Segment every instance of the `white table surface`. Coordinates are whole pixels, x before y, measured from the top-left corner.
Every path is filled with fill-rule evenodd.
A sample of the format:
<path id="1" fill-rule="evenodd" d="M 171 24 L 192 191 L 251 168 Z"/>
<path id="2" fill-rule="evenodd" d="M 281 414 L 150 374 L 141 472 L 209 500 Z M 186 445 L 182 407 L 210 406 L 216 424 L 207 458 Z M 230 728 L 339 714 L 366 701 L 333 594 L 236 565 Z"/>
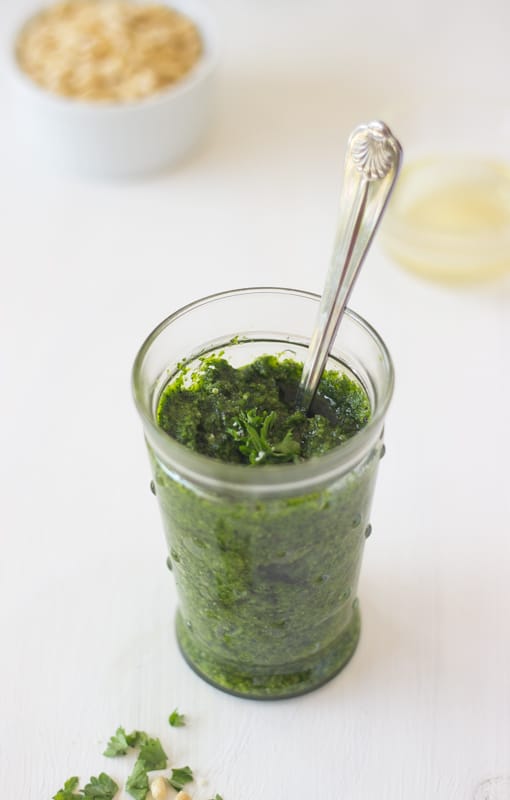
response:
<path id="1" fill-rule="evenodd" d="M 257 800 L 261 797 L 336 800 L 470 800 L 482 779 L 510 774 L 510 553 L 509 424 L 510 280 L 456 289 L 425 282 L 388 261 L 376 243 L 353 294 L 352 306 L 376 326 L 389 345 L 397 370 L 397 386 L 386 429 L 387 457 L 382 461 L 360 585 L 363 632 L 358 652 L 343 673 L 319 690 L 296 700 L 260 703 L 233 698 L 203 683 L 184 663 L 175 644 L 172 620 L 176 602 L 156 503 L 149 491 L 149 465 L 129 386 L 131 362 L 142 339 L 165 316 L 199 295 L 243 285 L 288 285 L 320 292 L 331 245 L 346 135 L 354 124 L 382 114 L 402 97 L 420 102 L 421 93 L 457 88 L 467 100 L 488 87 L 507 96 L 509 3 L 346 3 L 298 0 L 210 0 L 222 30 L 223 58 L 216 124 L 205 146 L 176 170 L 148 179 L 122 183 L 90 182 L 49 174 L 19 150 L 5 85 L 0 96 L 0 440 L 2 497 L 0 507 L 0 794 L 2 800 L 50 798 L 71 774 L 87 778 L 104 770 L 123 782 L 133 762 L 101 757 L 106 740 L 119 724 L 161 736 L 174 765 L 190 764 L 198 777 L 192 799 Z M 3 33 L 29 2 L 1 3 Z M 171 730 L 166 719 L 175 705 L 189 717 L 186 729 Z"/>

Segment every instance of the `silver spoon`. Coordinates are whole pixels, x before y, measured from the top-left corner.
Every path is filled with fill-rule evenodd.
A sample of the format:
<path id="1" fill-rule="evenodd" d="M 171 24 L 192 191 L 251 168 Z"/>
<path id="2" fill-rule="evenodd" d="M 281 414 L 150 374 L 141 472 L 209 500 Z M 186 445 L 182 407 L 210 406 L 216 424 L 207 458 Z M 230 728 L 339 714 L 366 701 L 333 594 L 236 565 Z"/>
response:
<path id="1" fill-rule="evenodd" d="M 388 127 L 382 121 L 373 121 L 355 128 L 349 139 L 345 162 L 343 186 L 340 203 L 340 213 L 330 266 L 320 304 L 318 315 L 308 351 L 296 397 L 296 406 L 307 413 L 312 402 L 352 289 L 394 186 L 401 163 L 402 148 Z"/>

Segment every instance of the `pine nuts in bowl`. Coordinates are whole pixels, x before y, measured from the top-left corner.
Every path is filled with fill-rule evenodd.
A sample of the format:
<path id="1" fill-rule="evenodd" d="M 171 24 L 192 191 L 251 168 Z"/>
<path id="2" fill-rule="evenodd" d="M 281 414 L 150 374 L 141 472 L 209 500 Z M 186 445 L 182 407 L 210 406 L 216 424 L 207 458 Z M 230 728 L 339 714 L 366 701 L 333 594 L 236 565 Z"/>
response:
<path id="1" fill-rule="evenodd" d="M 35 155 L 59 170 L 97 177 L 126 177 L 156 171 L 173 164 L 193 149 L 207 129 L 211 117 L 217 60 L 217 41 L 214 23 L 205 7 L 197 0 L 67 0 L 37 11 L 20 26 L 13 43 L 11 62 L 15 103 L 20 136 Z"/>

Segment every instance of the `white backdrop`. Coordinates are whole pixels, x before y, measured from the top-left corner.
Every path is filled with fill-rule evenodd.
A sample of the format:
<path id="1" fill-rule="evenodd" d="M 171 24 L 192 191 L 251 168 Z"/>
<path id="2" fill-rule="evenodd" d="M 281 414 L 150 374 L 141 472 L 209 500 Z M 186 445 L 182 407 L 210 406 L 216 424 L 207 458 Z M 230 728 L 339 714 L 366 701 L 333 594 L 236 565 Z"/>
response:
<path id="1" fill-rule="evenodd" d="M 510 773 L 510 508 L 508 486 L 509 418 L 510 280 L 462 288 L 444 287 L 415 278 L 390 262 L 376 244 L 352 296 L 352 306 L 372 322 L 386 340 L 396 362 L 397 386 L 386 429 L 387 455 L 382 462 L 360 586 L 364 630 L 358 651 L 346 670 L 324 688 L 299 699 L 264 704 L 232 698 L 206 685 L 189 670 L 176 649 L 172 625 L 175 600 L 157 508 L 149 489 L 149 466 L 129 387 L 131 362 L 142 339 L 163 317 L 199 295 L 243 285 L 287 285 L 317 291 L 321 289 L 333 236 L 346 135 L 355 124 L 379 115 L 410 114 L 422 96 L 454 91 L 477 112 L 477 96 L 491 94 L 510 106 L 507 84 L 510 7 L 507 3 L 364 3 L 210 0 L 222 32 L 223 54 L 216 123 L 205 146 L 174 171 L 135 182 L 86 182 L 50 174 L 19 150 L 6 84 L 1 83 L 0 124 L 0 489 L 0 785 L 2 800 L 50 798 L 70 775 L 88 776 L 105 770 L 122 782 L 133 763 L 103 759 L 104 744 L 119 723 L 162 737 L 175 765 L 190 764 L 200 779 L 192 789 L 193 799 L 255 800 L 264 797 L 358 800 L 470 800 L 481 780 Z M 2 2 L 3 41 L 30 1 Z M 174 732 L 165 722 L 175 705 L 188 715 L 188 727 Z"/>

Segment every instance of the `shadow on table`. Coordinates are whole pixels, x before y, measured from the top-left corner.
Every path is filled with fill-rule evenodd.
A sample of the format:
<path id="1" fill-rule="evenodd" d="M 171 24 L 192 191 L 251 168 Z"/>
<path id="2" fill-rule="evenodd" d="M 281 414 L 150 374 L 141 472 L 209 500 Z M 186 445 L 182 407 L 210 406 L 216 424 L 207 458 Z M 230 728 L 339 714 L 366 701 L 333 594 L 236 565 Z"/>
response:
<path id="1" fill-rule="evenodd" d="M 352 659 L 342 672 L 320 689 L 304 698 L 311 698 L 327 707 L 332 703 L 338 710 L 345 704 L 359 703 L 361 708 L 374 703 L 388 704 L 388 696 L 396 703 L 405 703 L 419 691 L 433 691 L 437 675 L 438 631 L 438 604 L 437 587 L 420 578 L 386 574 L 379 579 L 373 576 L 363 581 L 359 597 L 362 620 L 362 630 L 359 646 Z"/>

